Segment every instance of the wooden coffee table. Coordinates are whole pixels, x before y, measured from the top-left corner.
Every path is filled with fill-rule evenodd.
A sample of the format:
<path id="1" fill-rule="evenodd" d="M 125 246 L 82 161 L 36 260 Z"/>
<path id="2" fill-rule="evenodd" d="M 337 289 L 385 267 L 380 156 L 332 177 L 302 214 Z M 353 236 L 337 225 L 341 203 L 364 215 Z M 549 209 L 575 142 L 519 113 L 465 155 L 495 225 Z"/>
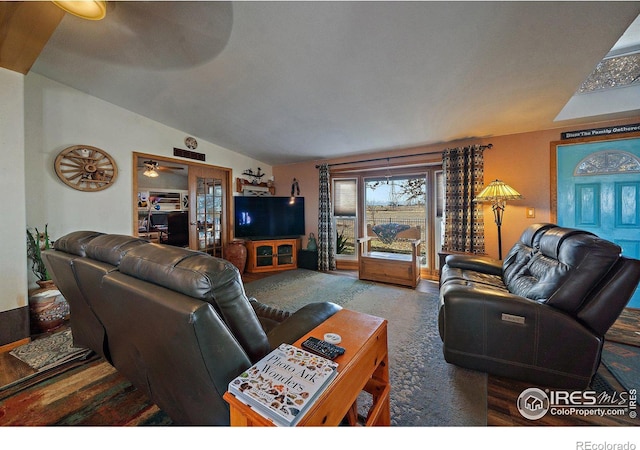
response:
<path id="1" fill-rule="evenodd" d="M 312 336 L 323 339 L 325 333 L 338 333 L 342 338 L 340 345 L 346 349 L 345 353 L 334 360 L 339 364 L 338 375 L 300 420 L 297 426 L 336 426 L 342 423 L 344 418 L 350 426 L 358 424 L 357 399 L 360 393 L 364 391 L 372 395 L 373 403 L 369 410 L 364 426 L 390 426 L 390 409 L 389 396 L 390 390 L 388 366 L 387 331 L 387 320 L 351 310 L 342 309 L 293 344 L 301 349 L 301 344 L 307 337 Z M 230 426 L 274 426 L 273 422 L 237 399 L 233 394 L 226 392 L 223 397 L 230 405 Z"/>

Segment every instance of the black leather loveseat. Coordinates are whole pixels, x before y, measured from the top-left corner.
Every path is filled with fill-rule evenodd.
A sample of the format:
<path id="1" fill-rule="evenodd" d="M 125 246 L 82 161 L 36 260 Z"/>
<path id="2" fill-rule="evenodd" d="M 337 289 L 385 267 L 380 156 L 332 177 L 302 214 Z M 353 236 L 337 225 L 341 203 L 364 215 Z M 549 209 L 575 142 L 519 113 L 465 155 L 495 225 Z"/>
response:
<path id="1" fill-rule="evenodd" d="M 640 261 L 622 257 L 620 246 L 599 238 L 590 232 L 560 227 L 553 224 L 536 224 L 527 228 L 503 261 L 499 261 L 480 256 L 462 255 L 449 255 L 442 270 L 440 284 L 439 329 L 446 361 L 463 367 L 530 382 L 540 386 L 583 389 L 588 386 L 599 365 L 605 334 L 619 316 L 637 287 L 640 279 Z"/>
<path id="2" fill-rule="evenodd" d="M 229 425 L 229 409 L 222 397 L 230 381 L 280 343 L 292 343 L 339 310 L 340 306 L 327 302 L 309 304 L 293 313 L 272 308 L 246 296 L 239 272 L 232 263 L 205 254 L 167 245 L 155 244 L 129 236 L 104 234 L 90 231 L 77 231 L 62 237 L 55 242 L 54 249 L 44 252 L 45 262 L 56 284 L 69 303 L 71 311 L 71 326 L 75 345 L 90 348 L 102 356 L 161 408 L 178 425 Z"/>

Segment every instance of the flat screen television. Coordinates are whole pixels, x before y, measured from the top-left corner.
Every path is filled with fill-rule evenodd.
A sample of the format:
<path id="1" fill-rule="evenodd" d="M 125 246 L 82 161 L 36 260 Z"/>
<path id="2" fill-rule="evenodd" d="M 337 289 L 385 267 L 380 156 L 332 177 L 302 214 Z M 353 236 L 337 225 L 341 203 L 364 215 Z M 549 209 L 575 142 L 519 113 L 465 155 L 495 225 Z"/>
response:
<path id="1" fill-rule="evenodd" d="M 235 237 L 256 240 L 276 238 L 290 238 L 305 235 L 304 197 L 278 197 L 272 196 L 256 197 L 234 196 L 234 214 L 235 218 L 234 231 Z"/>

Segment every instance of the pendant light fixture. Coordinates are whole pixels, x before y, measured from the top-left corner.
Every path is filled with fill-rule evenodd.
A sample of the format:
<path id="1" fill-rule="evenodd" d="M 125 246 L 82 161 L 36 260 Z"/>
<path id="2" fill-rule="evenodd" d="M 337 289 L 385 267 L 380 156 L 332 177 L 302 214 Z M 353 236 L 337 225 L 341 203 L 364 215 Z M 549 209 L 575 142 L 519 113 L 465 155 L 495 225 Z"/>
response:
<path id="1" fill-rule="evenodd" d="M 157 171 L 158 167 L 158 163 L 155 161 L 148 160 L 150 161 L 144 161 L 144 164 L 145 170 L 143 173 L 144 176 L 152 178 L 158 177 L 159 175 Z"/>

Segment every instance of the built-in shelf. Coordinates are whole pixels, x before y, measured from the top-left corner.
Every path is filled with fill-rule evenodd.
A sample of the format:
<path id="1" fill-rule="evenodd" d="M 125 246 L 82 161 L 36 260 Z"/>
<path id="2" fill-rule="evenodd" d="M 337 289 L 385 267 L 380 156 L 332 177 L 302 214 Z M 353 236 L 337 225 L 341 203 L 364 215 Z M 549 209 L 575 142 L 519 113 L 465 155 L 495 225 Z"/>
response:
<path id="1" fill-rule="evenodd" d="M 236 191 L 246 196 L 256 196 L 275 195 L 275 187 L 264 182 L 262 183 L 254 183 L 248 180 L 240 178 L 236 178 Z"/>
<path id="2" fill-rule="evenodd" d="M 138 195 L 138 210 L 141 212 L 145 212 L 149 210 L 150 206 L 153 211 L 185 211 L 189 209 L 188 190 L 162 189 L 148 189 L 140 188 Z"/>

